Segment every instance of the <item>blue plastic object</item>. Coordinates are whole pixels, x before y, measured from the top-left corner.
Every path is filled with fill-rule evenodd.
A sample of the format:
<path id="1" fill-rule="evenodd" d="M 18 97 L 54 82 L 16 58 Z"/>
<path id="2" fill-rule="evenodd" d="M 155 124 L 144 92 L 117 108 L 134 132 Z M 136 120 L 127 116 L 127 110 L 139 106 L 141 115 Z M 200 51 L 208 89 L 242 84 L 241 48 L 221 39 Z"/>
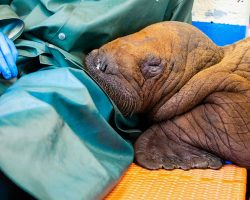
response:
<path id="1" fill-rule="evenodd" d="M 16 61 L 18 54 L 17 50 L 14 44 L 4 33 L 0 32 L 0 72 L 4 78 L 4 79 L 8 79 L 16 77 L 18 73 L 17 67 L 16 65 Z"/>
<path id="2" fill-rule="evenodd" d="M 232 162 L 230 161 L 224 161 L 224 164 L 232 164 Z"/>
<path id="3" fill-rule="evenodd" d="M 246 37 L 247 31 L 247 26 L 240 25 L 222 24 L 210 22 L 199 22 L 193 21 L 192 24 L 198 28 L 208 36 L 211 38 L 214 43 L 220 46 L 231 44 Z"/>

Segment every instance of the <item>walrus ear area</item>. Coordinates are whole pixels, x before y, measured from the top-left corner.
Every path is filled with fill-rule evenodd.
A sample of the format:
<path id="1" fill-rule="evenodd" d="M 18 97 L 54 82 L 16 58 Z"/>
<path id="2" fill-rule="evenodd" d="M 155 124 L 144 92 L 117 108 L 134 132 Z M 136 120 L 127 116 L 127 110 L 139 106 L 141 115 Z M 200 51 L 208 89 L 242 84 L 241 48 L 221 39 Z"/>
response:
<path id="1" fill-rule="evenodd" d="M 140 65 L 140 68 L 141 72 L 145 79 L 153 78 L 154 77 L 162 73 L 164 67 L 161 59 L 157 57 L 151 55 L 144 59 Z"/>

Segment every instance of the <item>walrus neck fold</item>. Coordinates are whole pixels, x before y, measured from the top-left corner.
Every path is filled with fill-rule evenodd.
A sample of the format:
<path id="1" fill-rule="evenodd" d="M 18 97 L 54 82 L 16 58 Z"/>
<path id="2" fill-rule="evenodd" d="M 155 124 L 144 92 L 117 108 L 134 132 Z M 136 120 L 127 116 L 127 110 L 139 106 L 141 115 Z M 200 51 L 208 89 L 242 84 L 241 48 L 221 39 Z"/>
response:
<path id="1" fill-rule="evenodd" d="M 189 102 L 192 104 L 191 100 L 189 99 L 189 95 L 185 95 L 189 91 L 186 91 L 184 95 L 183 91 L 190 84 L 189 93 L 192 89 L 193 85 L 192 81 L 190 82 L 194 77 L 211 67 L 219 63 L 223 60 L 224 56 L 224 49 L 213 44 L 205 48 L 206 50 L 205 55 L 199 59 L 198 57 L 203 48 L 198 48 L 194 51 L 188 53 L 186 61 L 184 61 L 185 65 L 183 68 L 182 72 L 178 72 L 178 76 L 172 72 L 168 74 L 170 75 L 166 79 L 166 81 L 162 83 L 163 90 L 159 90 L 158 93 L 160 93 L 158 98 L 159 100 L 158 102 L 154 103 L 154 105 L 150 111 L 149 114 L 154 121 L 160 121 L 172 118 L 177 114 L 174 112 L 175 108 L 179 107 L 178 102 L 174 99 L 182 99 L 183 102 Z M 166 105 L 173 108 L 171 112 L 167 113 L 162 111 L 165 110 Z M 178 115 L 186 111 L 179 111 Z M 174 80 L 171 76 L 175 76 Z M 194 84 L 202 84 L 198 82 Z M 196 102 L 195 106 L 196 105 L 200 102 Z M 196 61 L 192 59 L 197 58 Z"/>

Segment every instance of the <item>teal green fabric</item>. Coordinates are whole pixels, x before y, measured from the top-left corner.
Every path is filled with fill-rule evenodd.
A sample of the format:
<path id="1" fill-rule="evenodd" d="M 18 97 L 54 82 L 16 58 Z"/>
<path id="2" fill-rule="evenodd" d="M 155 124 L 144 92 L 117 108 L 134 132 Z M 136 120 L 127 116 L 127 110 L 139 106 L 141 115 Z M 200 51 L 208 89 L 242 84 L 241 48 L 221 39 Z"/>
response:
<path id="1" fill-rule="evenodd" d="M 8 5 L 2 5 L 1 8 L 0 19 L 2 19 L 0 25 L 0 31 L 5 33 L 9 38 L 10 39 L 14 40 L 20 36 L 23 31 L 24 27 L 24 22 L 20 19 L 18 17 L 14 11 L 10 9 Z"/>
<path id="2" fill-rule="evenodd" d="M 189 0 L 157 0 L 153 1 L 141 0 L 18 0 L 0 2 L 0 30 L 4 32 L 14 41 L 19 53 L 17 64 L 19 69 L 19 79 L 10 81 L 0 80 L 0 106 L 0 168 L 4 174 L 22 189 L 38 199 L 54 200 L 81 199 L 102 199 L 114 186 L 133 160 L 133 154 L 132 141 L 141 133 L 138 116 L 123 117 L 116 107 L 101 88 L 89 77 L 84 68 L 84 57 L 92 50 L 118 37 L 135 32 L 148 25 L 165 20 L 177 20 L 190 22 L 190 12 L 193 2 Z M 8 193 L 12 189 L 2 189 L 9 184 L 0 184 L 0 192 L 4 193 L 0 199 L 8 199 Z"/>
<path id="3" fill-rule="evenodd" d="M 82 71 L 72 69 L 63 68 L 59 69 L 46 70 L 24 76 L 5 93 L 0 100 L 1 105 L 0 110 L 1 138 L 0 143 L 0 163 L 2 170 L 12 178 L 19 185 L 23 187 L 32 194 L 40 199 L 84 199 L 94 199 L 102 197 L 115 182 L 123 171 L 132 161 L 132 156 L 133 151 L 131 145 L 120 137 L 110 126 L 107 122 L 111 115 L 112 107 L 108 99 L 103 93 Z"/>

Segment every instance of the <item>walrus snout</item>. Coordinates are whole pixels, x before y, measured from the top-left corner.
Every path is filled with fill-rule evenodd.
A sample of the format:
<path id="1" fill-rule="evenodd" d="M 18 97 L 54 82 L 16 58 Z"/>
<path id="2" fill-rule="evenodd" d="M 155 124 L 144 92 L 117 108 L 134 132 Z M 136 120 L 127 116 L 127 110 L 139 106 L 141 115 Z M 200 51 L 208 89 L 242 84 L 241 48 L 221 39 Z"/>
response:
<path id="1" fill-rule="evenodd" d="M 134 112 L 138 112 L 141 108 L 142 104 L 142 98 L 140 95 L 140 85 L 138 85 L 138 80 L 134 80 L 133 73 L 135 73 L 132 67 L 136 67 L 136 63 L 127 55 L 123 54 L 124 56 L 124 63 L 119 60 L 121 56 L 117 56 L 116 51 L 111 51 L 107 48 L 104 47 L 97 50 L 93 50 L 93 51 L 89 53 L 85 60 L 86 70 L 91 77 L 103 88 L 108 95 L 115 103 L 121 112 L 125 116 L 131 116 Z M 125 67 L 121 67 L 121 64 L 125 65 Z M 125 69 L 132 69 L 128 70 Z"/>
<path id="2" fill-rule="evenodd" d="M 106 71 L 110 65 L 110 62 L 107 55 L 103 52 L 101 52 L 97 49 L 95 50 L 94 50 L 87 56 L 86 61 L 87 68 L 91 68 L 100 72 L 106 72 Z"/>

